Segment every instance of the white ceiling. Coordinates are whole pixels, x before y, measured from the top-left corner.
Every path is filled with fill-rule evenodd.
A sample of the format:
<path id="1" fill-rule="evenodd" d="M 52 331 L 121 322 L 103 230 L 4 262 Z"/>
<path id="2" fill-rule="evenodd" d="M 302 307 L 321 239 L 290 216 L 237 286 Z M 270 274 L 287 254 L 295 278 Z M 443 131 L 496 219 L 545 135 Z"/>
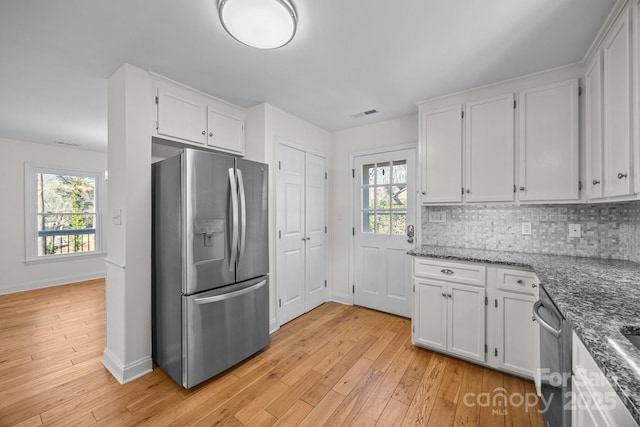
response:
<path id="1" fill-rule="evenodd" d="M 417 101 L 571 63 L 580 62 L 616 0 L 293 0 L 299 16 L 298 34 L 290 44 L 278 50 L 260 51 L 240 44 L 224 33 L 215 10 L 216 0 L 0 0 L 0 136 L 45 144 L 57 140 L 79 144 L 85 149 L 106 150 L 107 132 L 107 78 L 124 62 L 153 71 L 246 108 L 265 101 L 331 132 L 413 113 Z M 374 107 L 380 113 L 365 117 L 352 117 Z"/>

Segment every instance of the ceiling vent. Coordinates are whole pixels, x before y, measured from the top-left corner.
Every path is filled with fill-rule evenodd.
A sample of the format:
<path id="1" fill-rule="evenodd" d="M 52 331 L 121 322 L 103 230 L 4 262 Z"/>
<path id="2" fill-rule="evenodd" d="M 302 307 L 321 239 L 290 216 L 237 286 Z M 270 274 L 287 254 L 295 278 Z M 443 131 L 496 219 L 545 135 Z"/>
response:
<path id="1" fill-rule="evenodd" d="M 360 113 L 357 113 L 350 116 L 353 118 L 359 118 L 371 115 L 376 113 L 379 111 L 376 109 L 371 109 Z"/>

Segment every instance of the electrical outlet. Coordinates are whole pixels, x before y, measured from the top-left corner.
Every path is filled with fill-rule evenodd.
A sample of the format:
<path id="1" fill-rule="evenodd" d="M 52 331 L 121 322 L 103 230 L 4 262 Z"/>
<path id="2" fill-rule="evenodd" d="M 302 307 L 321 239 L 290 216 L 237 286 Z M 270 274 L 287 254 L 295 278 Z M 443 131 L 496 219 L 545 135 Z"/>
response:
<path id="1" fill-rule="evenodd" d="M 446 211 L 429 211 L 428 221 L 432 223 L 442 223 L 446 222 Z"/>
<path id="2" fill-rule="evenodd" d="M 569 224 L 569 237 L 574 238 L 580 238 L 581 236 L 581 228 L 580 224 Z"/>
<path id="3" fill-rule="evenodd" d="M 532 228 L 531 223 L 527 222 L 523 222 L 521 225 L 522 229 L 522 235 L 531 235 L 532 233 Z"/>

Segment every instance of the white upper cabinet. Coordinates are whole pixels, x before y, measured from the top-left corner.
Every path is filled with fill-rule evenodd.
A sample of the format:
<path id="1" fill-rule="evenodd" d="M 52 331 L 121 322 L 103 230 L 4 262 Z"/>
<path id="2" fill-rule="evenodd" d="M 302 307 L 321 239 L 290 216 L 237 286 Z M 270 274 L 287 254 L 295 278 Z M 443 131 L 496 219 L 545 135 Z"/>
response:
<path id="1" fill-rule="evenodd" d="M 608 197 L 632 194 L 632 162 L 631 153 L 632 129 L 631 125 L 632 121 L 631 110 L 632 104 L 631 17 L 630 8 L 626 7 L 620 14 L 606 36 L 602 44 L 604 87 L 603 97 L 604 105 L 604 162 L 603 175 L 604 195 Z"/>
<path id="2" fill-rule="evenodd" d="M 633 6 L 633 13 L 634 45 L 632 57 L 633 58 L 634 80 L 634 94 L 633 115 L 634 119 L 633 123 L 634 129 L 634 188 L 636 193 L 640 193 L 640 106 L 640 1 L 636 1 Z"/>
<path id="3" fill-rule="evenodd" d="M 198 99 L 184 94 L 177 91 L 168 91 L 164 89 L 158 89 L 157 104 L 157 133 L 161 136 L 169 137 L 194 143 L 204 145 L 206 141 L 206 108 L 205 103 Z"/>
<path id="4" fill-rule="evenodd" d="M 223 149 L 235 153 L 244 154 L 244 119 L 239 115 L 235 115 L 228 113 L 217 111 L 209 105 L 207 108 L 207 122 L 208 128 L 207 141 L 207 145 L 213 148 Z"/>
<path id="5" fill-rule="evenodd" d="M 176 141 L 183 144 L 200 146 L 239 155 L 244 155 L 245 143 L 244 125 L 245 119 L 245 110 L 223 101 L 160 76 L 154 75 L 154 85 L 157 91 L 157 95 L 155 100 L 157 109 L 156 135 L 162 138 Z"/>
<path id="6" fill-rule="evenodd" d="M 465 104 L 465 154 L 465 201 L 470 202 L 514 202 L 514 149 L 515 145 L 514 124 L 514 98 L 513 94 L 506 95 Z"/>
<path id="7" fill-rule="evenodd" d="M 462 201 L 462 108 L 460 104 L 452 107 L 434 111 L 424 112 L 421 116 L 421 136 L 420 141 L 422 157 L 422 203 L 456 203 Z"/>
<path id="8" fill-rule="evenodd" d="M 588 65 L 585 77 L 585 104 L 586 126 L 586 190 L 587 198 L 591 199 L 603 197 L 603 183 L 602 170 L 603 148 L 602 103 L 602 63 L 599 51 Z"/>
<path id="9" fill-rule="evenodd" d="M 579 199 L 579 121 L 578 83 L 577 78 L 567 81 L 526 90 L 519 91 L 519 201 L 550 201 L 575 200 Z"/>

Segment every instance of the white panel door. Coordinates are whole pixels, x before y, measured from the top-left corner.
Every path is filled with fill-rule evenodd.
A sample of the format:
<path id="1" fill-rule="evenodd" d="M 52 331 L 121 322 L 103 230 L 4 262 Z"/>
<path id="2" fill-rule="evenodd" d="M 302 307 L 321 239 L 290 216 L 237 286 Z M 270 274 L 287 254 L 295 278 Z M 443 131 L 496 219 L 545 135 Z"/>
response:
<path id="1" fill-rule="evenodd" d="M 277 269 L 279 317 L 281 325 L 305 312 L 305 222 L 305 152 L 281 145 L 280 156 L 280 169 L 278 173 L 278 179 L 277 198 L 278 202 L 277 211 L 279 226 L 279 232 Z"/>
<path id="2" fill-rule="evenodd" d="M 502 96 L 466 104 L 465 111 L 466 116 L 465 149 L 466 156 L 465 179 L 465 197 L 467 202 L 510 202 L 514 200 L 514 166 L 515 160 L 514 155 L 515 147 L 513 93 Z"/>
<path id="3" fill-rule="evenodd" d="M 579 169 L 578 82 L 576 78 L 568 81 L 522 91 L 519 94 L 519 201 L 579 200 Z"/>
<path id="4" fill-rule="evenodd" d="M 420 142 L 422 155 L 422 203 L 439 203 L 462 202 L 462 108 L 460 104 L 446 109 L 423 113 L 421 120 L 421 138 Z"/>
<path id="5" fill-rule="evenodd" d="M 538 367 L 537 357 L 539 352 L 537 323 L 531 320 L 531 313 L 533 305 L 536 300 L 534 296 L 498 291 L 498 315 L 499 321 L 498 364 L 499 368 L 533 378 L 534 372 Z"/>
<path id="6" fill-rule="evenodd" d="M 205 145 L 206 140 L 206 128 L 207 130 L 205 105 L 200 100 L 162 89 L 158 89 L 158 113 L 157 130 L 157 134 Z"/>
<path id="7" fill-rule="evenodd" d="M 632 89 L 631 76 L 631 34 L 630 11 L 628 6 L 621 14 L 603 42 L 604 108 L 604 190 L 605 196 L 615 196 L 631 194 L 632 184 L 630 148 L 632 139 L 631 116 Z"/>
<path id="8" fill-rule="evenodd" d="M 276 197 L 277 203 L 278 242 L 277 247 L 277 284 L 279 316 L 279 323 L 283 324 L 325 302 L 327 293 L 326 278 L 326 158 L 280 143 L 278 152 L 277 191 Z"/>
<path id="9" fill-rule="evenodd" d="M 447 294 L 448 302 L 447 314 L 448 320 L 448 351 L 472 359 L 484 362 L 485 358 L 484 348 L 485 342 L 485 288 L 452 283 L 448 283 L 448 290 Z"/>
<path id="10" fill-rule="evenodd" d="M 412 293 L 411 272 L 411 258 L 405 253 L 415 245 L 407 241 L 407 226 L 415 227 L 415 149 L 408 149 L 354 157 L 354 280 L 354 304 L 407 317 L 411 317 L 411 297 Z"/>
<path id="11" fill-rule="evenodd" d="M 414 322 L 415 327 L 414 336 L 414 343 L 445 351 L 447 347 L 447 283 L 423 279 L 416 279 L 415 283 Z"/>
<path id="12" fill-rule="evenodd" d="M 326 221 L 326 192 L 325 188 L 326 178 L 326 167 L 324 158 L 310 153 L 306 153 L 305 166 L 305 236 L 306 248 L 305 267 L 306 271 L 305 290 L 305 310 L 309 311 L 326 301 Z"/>
<path id="13" fill-rule="evenodd" d="M 586 173 L 587 178 L 586 187 L 586 192 L 588 199 L 603 197 L 603 178 L 602 174 L 603 150 L 602 116 L 603 112 L 602 103 L 602 62 L 600 59 L 600 52 L 597 52 L 593 60 L 588 64 L 585 76 L 585 91 L 586 103 L 585 107 L 586 119 L 586 160 L 587 158 Z"/>

